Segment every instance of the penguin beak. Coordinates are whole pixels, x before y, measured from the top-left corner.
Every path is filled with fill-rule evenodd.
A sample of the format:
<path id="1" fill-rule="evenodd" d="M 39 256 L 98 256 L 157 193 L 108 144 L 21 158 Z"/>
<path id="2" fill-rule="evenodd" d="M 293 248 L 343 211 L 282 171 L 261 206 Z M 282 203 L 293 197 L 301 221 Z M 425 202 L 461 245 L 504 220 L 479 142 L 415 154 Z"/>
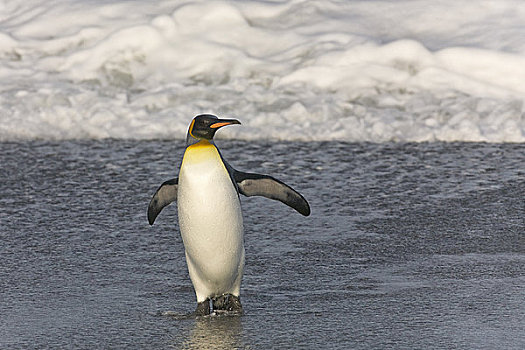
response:
<path id="1" fill-rule="evenodd" d="M 218 119 L 218 121 L 210 125 L 209 127 L 213 129 L 217 129 L 222 127 L 225 126 L 235 124 L 241 124 L 240 121 L 239 121 L 235 119 Z"/>

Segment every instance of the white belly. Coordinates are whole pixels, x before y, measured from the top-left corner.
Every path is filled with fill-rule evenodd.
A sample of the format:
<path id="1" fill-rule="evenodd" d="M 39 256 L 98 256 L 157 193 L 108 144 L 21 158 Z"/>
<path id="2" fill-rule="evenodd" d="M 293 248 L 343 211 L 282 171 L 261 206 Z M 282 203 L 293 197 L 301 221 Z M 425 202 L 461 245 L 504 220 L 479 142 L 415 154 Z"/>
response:
<path id="1" fill-rule="evenodd" d="M 210 145 L 207 149 L 203 147 L 192 152 L 198 152 L 198 156 L 192 154 L 190 148 L 186 151 L 179 175 L 177 203 L 180 229 L 185 248 L 189 273 L 197 295 L 198 302 L 203 301 L 207 298 L 228 293 L 239 296 L 244 263 L 243 228 L 241 208 L 237 192 L 214 146 Z"/>

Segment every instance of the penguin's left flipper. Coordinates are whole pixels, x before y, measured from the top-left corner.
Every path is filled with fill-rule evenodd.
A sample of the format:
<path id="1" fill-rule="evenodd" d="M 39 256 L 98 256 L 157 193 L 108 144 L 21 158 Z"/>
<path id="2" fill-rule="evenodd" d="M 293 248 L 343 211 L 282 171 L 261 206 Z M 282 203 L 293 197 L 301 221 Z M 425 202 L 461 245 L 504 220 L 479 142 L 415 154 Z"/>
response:
<path id="1" fill-rule="evenodd" d="M 292 188 L 284 183 L 270 176 L 251 173 L 245 173 L 233 169 L 233 177 L 238 187 L 240 193 L 246 196 L 263 196 L 267 198 L 277 200 L 291 207 L 303 215 L 306 216 L 310 215 L 310 208 L 308 203 L 304 197 Z"/>
<path id="2" fill-rule="evenodd" d="M 168 205 L 175 201 L 177 197 L 178 183 L 178 178 L 174 178 L 167 181 L 162 184 L 157 190 L 153 196 L 149 204 L 148 209 L 148 220 L 150 225 L 154 225 L 153 224 L 156 218 L 163 208 Z"/>

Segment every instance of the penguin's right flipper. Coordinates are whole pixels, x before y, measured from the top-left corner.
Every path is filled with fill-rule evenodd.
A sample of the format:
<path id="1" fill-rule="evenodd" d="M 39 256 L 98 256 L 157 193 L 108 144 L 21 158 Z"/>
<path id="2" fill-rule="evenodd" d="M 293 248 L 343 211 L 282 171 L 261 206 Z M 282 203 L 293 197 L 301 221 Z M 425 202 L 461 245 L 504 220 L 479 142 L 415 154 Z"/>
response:
<path id="1" fill-rule="evenodd" d="M 308 203 L 304 197 L 292 188 L 284 183 L 270 176 L 251 173 L 246 173 L 238 171 L 232 168 L 233 170 L 233 176 L 238 187 L 240 193 L 246 196 L 263 196 L 267 198 L 277 200 L 291 207 L 303 215 L 306 216 L 310 215 L 310 208 Z"/>
<path id="2" fill-rule="evenodd" d="M 154 225 L 153 224 L 156 218 L 163 208 L 168 205 L 175 201 L 177 197 L 178 183 L 178 178 L 174 178 L 167 181 L 162 184 L 157 190 L 153 196 L 149 204 L 148 209 L 148 220 L 150 225 Z"/>

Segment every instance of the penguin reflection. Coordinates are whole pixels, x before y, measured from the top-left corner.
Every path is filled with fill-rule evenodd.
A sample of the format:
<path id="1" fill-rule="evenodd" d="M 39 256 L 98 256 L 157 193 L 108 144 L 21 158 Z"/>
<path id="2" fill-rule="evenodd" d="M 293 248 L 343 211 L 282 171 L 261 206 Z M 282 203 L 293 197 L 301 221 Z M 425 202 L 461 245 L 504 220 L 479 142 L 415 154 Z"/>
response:
<path id="1" fill-rule="evenodd" d="M 187 338 L 182 345 L 182 349 L 209 349 L 214 350 L 246 348 L 248 346 L 242 342 L 242 326 L 240 317 L 232 316 L 214 316 L 210 317 L 196 317 L 194 327 L 190 332 Z"/>

